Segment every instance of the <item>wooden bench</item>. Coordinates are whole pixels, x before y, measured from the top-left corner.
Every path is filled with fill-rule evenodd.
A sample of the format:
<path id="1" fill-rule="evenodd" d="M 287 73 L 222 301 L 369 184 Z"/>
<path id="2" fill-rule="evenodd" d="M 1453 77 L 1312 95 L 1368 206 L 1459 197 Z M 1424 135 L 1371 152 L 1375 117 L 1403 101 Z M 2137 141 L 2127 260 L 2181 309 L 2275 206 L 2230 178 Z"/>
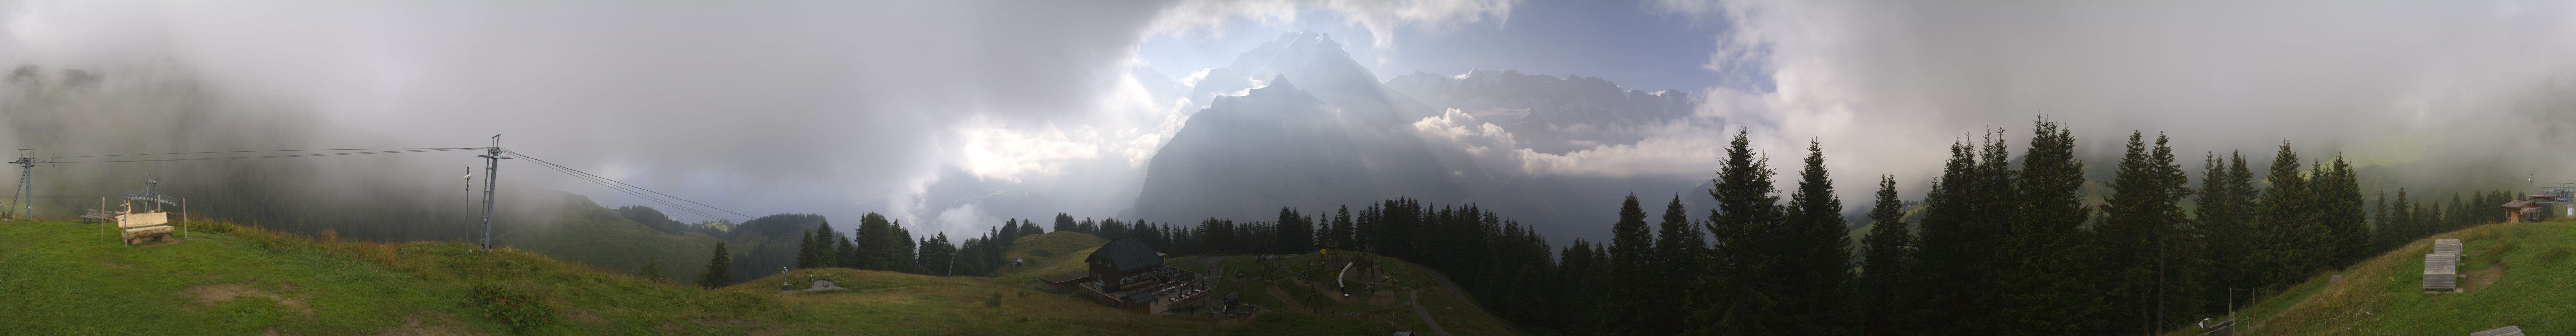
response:
<path id="1" fill-rule="evenodd" d="M 115 217 L 118 226 L 121 230 L 121 236 L 127 245 L 132 245 L 138 243 L 147 238 L 153 241 L 163 241 L 176 230 L 169 225 L 168 212 L 151 212 L 153 213 L 129 214 L 122 214 Z"/>

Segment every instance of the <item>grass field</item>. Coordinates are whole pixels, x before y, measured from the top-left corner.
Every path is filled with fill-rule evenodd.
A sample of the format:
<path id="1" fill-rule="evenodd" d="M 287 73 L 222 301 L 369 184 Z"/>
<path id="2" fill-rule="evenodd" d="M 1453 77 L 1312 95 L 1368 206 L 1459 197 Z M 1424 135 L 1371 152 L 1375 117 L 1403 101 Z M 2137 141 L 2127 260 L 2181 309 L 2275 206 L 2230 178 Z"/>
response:
<path id="1" fill-rule="evenodd" d="M 669 282 L 656 282 L 512 249 L 478 251 L 468 244 L 440 242 L 374 243 L 279 234 L 250 228 L 204 228 L 182 241 L 135 247 L 99 238 L 93 224 L 62 222 L 0 222 L 0 317 L 0 334 L 419 335 L 478 334 L 619 335 L 666 334 L 1175 335 L 1221 334 L 1244 327 L 1248 322 L 1179 316 L 1148 316 L 1110 308 L 1079 298 L 1026 290 L 1026 279 L 928 276 L 842 269 L 799 270 L 712 291 Z M 847 290 L 777 293 L 780 281 L 803 281 L 810 277 L 834 280 Z"/>
<path id="2" fill-rule="evenodd" d="M 2576 221 L 2520 224 L 2488 224 L 2426 238 L 2341 271 L 2344 280 L 2331 284 L 2323 274 L 2260 302 L 2243 312 L 2252 321 L 2238 334 L 2289 335 L 2456 335 L 2514 324 L 2532 335 L 2576 335 L 2576 310 L 2566 309 L 2576 298 L 2576 265 L 2576 228 Z M 2433 239 L 2461 239 L 2465 246 L 2460 271 L 2464 292 L 2431 294 L 2421 292 L 2422 255 L 2429 253 Z M 2174 335 L 2197 334 L 2196 330 L 2183 330 Z"/>

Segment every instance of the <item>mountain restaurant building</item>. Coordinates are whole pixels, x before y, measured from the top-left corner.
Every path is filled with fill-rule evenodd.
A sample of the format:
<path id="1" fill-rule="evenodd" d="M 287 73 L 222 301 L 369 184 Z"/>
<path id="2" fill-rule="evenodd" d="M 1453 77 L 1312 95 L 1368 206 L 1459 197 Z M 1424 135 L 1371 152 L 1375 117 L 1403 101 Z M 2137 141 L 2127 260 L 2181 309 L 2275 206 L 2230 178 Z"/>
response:
<path id="1" fill-rule="evenodd" d="M 1110 242 L 1086 257 L 1091 281 L 1078 284 L 1085 296 L 1109 305 L 1150 314 L 1161 314 L 1176 308 L 1194 307 L 1210 293 L 1210 287 L 1203 284 L 1199 274 L 1165 265 L 1157 253 L 1138 239 L 1122 238 Z"/>

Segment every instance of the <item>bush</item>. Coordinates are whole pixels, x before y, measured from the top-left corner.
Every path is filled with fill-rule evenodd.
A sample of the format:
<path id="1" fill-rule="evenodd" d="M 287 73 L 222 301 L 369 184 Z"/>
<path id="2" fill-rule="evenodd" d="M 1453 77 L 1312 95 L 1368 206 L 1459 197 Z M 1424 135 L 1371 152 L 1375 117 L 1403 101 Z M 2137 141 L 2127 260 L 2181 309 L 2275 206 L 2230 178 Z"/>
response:
<path id="1" fill-rule="evenodd" d="M 515 331 L 525 332 L 554 322 L 555 315 L 542 296 L 516 286 L 487 283 L 478 283 L 473 286 L 470 301 L 488 317 L 509 326 Z"/>

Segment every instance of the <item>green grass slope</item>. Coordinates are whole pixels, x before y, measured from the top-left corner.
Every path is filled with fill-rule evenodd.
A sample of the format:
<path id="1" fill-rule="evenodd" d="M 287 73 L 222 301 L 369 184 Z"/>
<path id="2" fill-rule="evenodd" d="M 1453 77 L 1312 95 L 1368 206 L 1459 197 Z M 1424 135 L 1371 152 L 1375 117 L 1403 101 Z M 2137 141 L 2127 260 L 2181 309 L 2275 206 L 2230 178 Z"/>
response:
<path id="1" fill-rule="evenodd" d="M 1026 259 L 1022 267 L 1005 269 L 1002 273 L 1002 278 L 1027 279 L 1084 271 L 1087 266 L 1082 259 L 1109 241 L 1090 234 L 1075 232 L 1051 232 L 1042 234 L 1018 237 L 1006 252 L 1004 260 L 1015 258 Z"/>
<path id="2" fill-rule="evenodd" d="M 496 239 L 496 243 L 541 254 L 562 260 L 578 262 L 613 271 L 633 272 L 649 262 L 655 263 L 665 279 L 689 279 L 699 274 L 710 257 L 712 248 L 721 240 L 702 233 L 691 232 L 686 235 L 672 235 L 620 217 L 610 209 L 593 206 L 567 207 L 565 214 L 536 227 L 521 229 Z"/>
<path id="3" fill-rule="evenodd" d="M 2324 274 L 2260 302 L 2239 314 L 2251 317 L 2239 334 L 2286 335 L 2456 335 L 2514 324 L 2533 335 L 2576 335 L 2576 311 L 2568 304 L 2576 299 L 2576 261 L 2576 221 L 2521 224 L 2489 224 L 2428 237 L 2341 271 L 2342 281 L 2330 285 Z M 2429 294 L 2421 292 L 2422 257 L 2429 253 L 2433 239 L 2461 239 L 2464 245 L 2459 281 L 2465 292 Z M 2196 330 L 2176 331 L 2176 334 L 2196 334 Z"/>
<path id="4" fill-rule="evenodd" d="M 648 280 L 513 249 L 478 251 L 468 244 L 445 242 L 379 243 L 302 238 L 255 229 L 200 225 L 201 231 L 182 241 L 134 247 L 99 238 L 94 224 L 59 222 L 0 222 L 0 317 L 0 334 L 426 335 L 515 334 L 579 335 L 714 334 L 1095 335 L 1179 335 L 1222 334 L 1242 328 L 1247 322 L 1180 316 L 1149 316 L 1111 308 L 1076 297 L 1027 290 L 1025 279 L 927 276 L 841 269 L 798 270 L 714 291 Z M 832 279 L 848 289 L 786 293 L 775 290 L 780 282 Z"/>
<path id="5" fill-rule="evenodd" d="M 1349 302 L 1331 299 L 1339 294 L 1297 285 L 1300 277 L 1327 279 L 1339 268 L 1328 270 L 1314 264 L 1321 256 L 1310 253 L 1276 263 L 1264 262 L 1251 255 L 1175 256 L 1165 259 L 1169 265 L 1205 274 L 1221 272 L 1213 287 L 1212 299 L 1238 293 L 1242 299 L 1272 309 L 1225 333 L 1235 335 L 1383 335 L 1391 331 L 1406 330 L 1428 335 L 1432 331 L 1408 302 L 1414 290 L 1419 290 L 1419 305 L 1446 330 L 1457 335 L 1515 335 L 1507 325 L 1468 304 L 1467 296 L 1442 286 L 1433 273 L 1401 259 L 1378 257 L 1379 264 L 1396 278 L 1396 285 L 1385 292 L 1392 304 L 1378 305 L 1369 300 L 1375 293 L 1356 293 Z M 1089 234 L 1074 232 L 1056 232 L 1017 238 L 1005 257 L 1027 259 L 1024 267 L 1004 270 L 1000 278 L 1023 285 L 1038 285 L 1034 278 L 1085 271 L 1084 257 L 1108 241 Z M 1268 290 L 1274 286 L 1289 296 L 1285 301 Z M 1236 272 L 1246 273 L 1244 279 L 1231 277 Z M 1286 300 L 1304 300 L 1290 306 Z M 1070 291 L 1058 291 L 1055 295 L 1068 295 Z M 774 279 L 767 286 L 778 286 Z"/>

